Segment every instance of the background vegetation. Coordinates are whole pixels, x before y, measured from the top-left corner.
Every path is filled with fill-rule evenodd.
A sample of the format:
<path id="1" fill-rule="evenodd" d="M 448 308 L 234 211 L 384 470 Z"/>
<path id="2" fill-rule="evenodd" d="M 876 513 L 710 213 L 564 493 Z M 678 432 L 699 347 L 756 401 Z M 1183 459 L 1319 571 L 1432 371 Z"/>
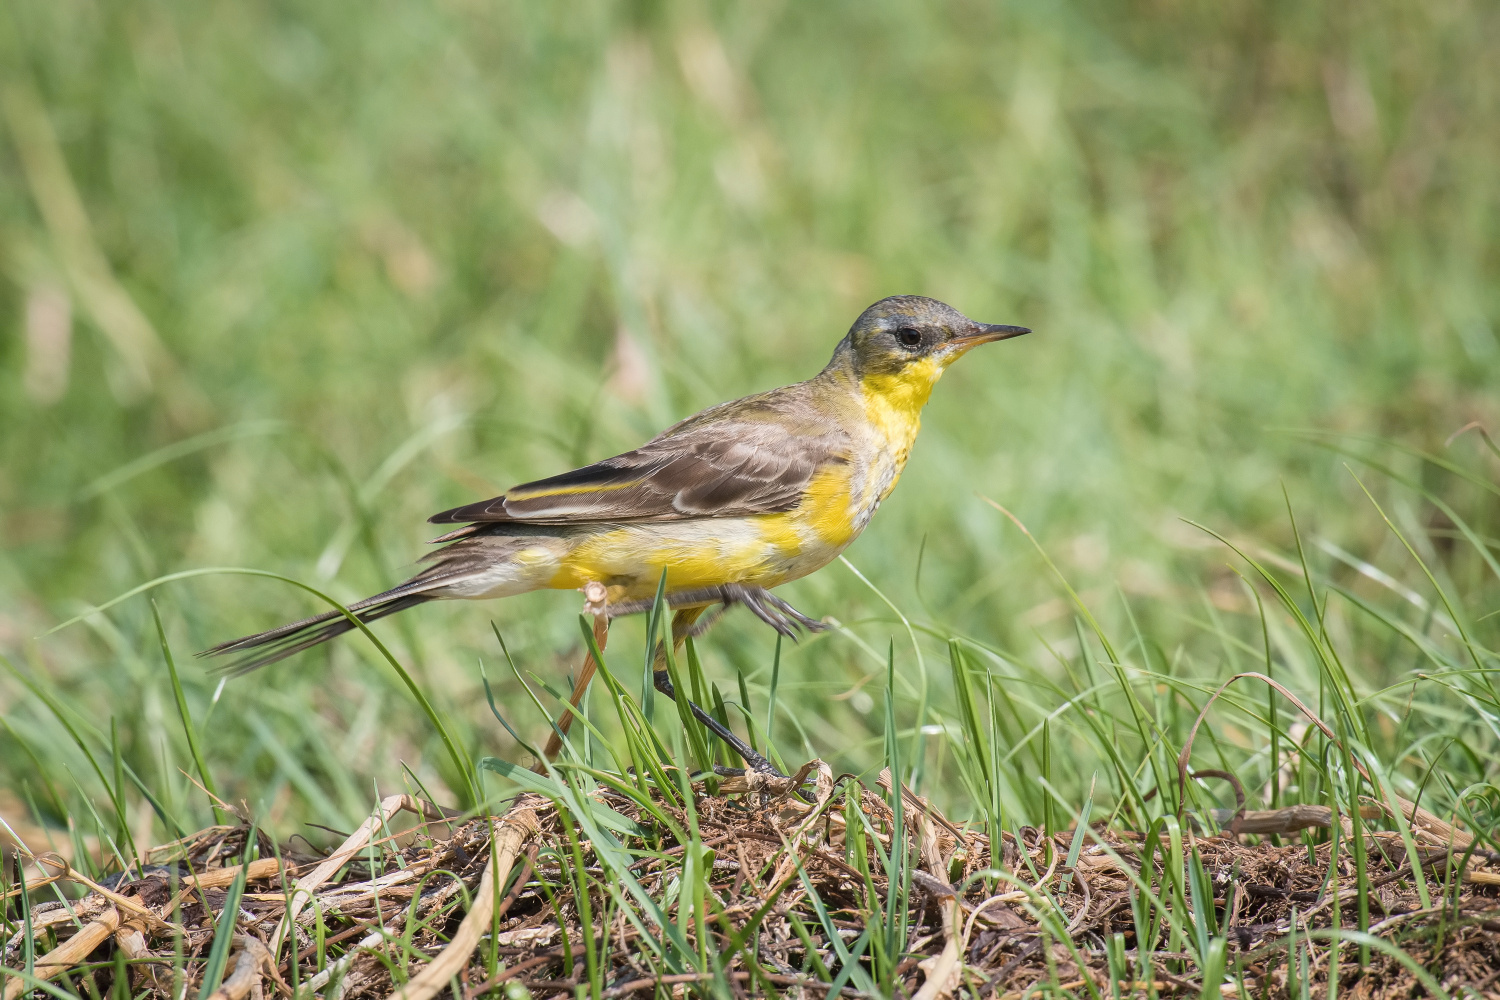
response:
<path id="1" fill-rule="evenodd" d="M 1030 777 L 1043 773 L 1076 804 L 1096 782 L 1101 807 L 1161 811 L 1144 802 L 1211 689 L 1237 669 L 1270 669 L 1393 773 L 1398 791 L 1481 822 L 1496 801 L 1497 460 L 1469 422 L 1500 429 L 1499 83 L 1490 71 L 1500 11 L 1480 3 L 537 4 L 20 2 L 0 17 L 0 254 L 0 653 L 0 781 L 14 797 L 3 812 L 106 837 L 167 833 L 123 774 L 126 766 L 188 830 L 209 820 L 146 595 L 36 640 L 55 625 L 166 573 L 221 565 L 273 570 L 350 601 L 391 584 L 422 551 L 428 513 L 627 448 L 701 406 L 813 374 L 860 309 L 886 293 L 929 293 L 983 320 L 1031 325 L 1037 335 L 970 355 L 939 388 L 905 480 L 842 564 L 786 589 L 793 602 L 848 628 L 781 652 L 773 716 L 782 755 L 861 771 L 883 762 L 887 652 L 895 648 L 895 714 L 915 786 L 967 815 L 988 810 L 956 772 L 948 735 L 961 732 L 945 641 L 958 636 L 961 661 L 1016 702 L 1000 719 L 1008 822 L 1041 822 L 1052 801 Z M 369 643 L 356 639 L 225 685 L 188 658 L 193 650 L 318 609 L 305 592 L 268 578 L 201 574 L 153 590 L 196 734 L 217 790 L 285 833 L 314 821 L 347 830 L 410 770 L 450 805 L 465 793 L 429 722 Z M 465 754 L 523 755 L 483 706 L 481 661 L 508 720 L 533 741 L 547 730 L 495 642 L 493 620 L 520 669 L 561 686 L 580 656 L 576 595 L 542 593 L 493 605 L 431 606 L 378 627 L 456 733 Z M 1235 767 L 1255 797 L 1327 801 L 1314 771 L 1272 774 L 1293 740 L 1325 747 L 1285 703 L 1250 687 L 1196 745 Z M 707 677 L 767 726 L 775 636 L 736 613 L 700 646 Z M 1080 594 L 1112 645 L 1099 645 L 1033 545 L 985 497 L 1014 513 Z M 1284 603 L 1232 551 L 1181 517 L 1211 526 L 1287 585 Z M 610 648 L 638 663 L 642 625 L 618 625 Z"/>

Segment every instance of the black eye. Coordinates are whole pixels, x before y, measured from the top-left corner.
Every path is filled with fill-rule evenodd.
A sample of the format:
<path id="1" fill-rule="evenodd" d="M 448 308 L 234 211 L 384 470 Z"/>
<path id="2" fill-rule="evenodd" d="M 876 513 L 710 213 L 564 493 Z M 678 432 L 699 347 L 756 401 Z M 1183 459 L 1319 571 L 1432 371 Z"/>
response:
<path id="1" fill-rule="evenodd" d="M 896 331 L 895 335 L 896 339 L 900 346 L 908 350 L 914 350 L 920 346 L 922 341 L 922 335 L 918 330 L 908 327 Z"/>

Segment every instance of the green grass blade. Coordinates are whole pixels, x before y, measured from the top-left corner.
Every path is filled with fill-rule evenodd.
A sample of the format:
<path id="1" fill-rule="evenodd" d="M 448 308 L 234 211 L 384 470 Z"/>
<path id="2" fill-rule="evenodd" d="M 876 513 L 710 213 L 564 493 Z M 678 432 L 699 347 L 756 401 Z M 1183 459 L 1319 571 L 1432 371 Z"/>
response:
<path id="1" fill-rule="evenodd" d="M 208 1000 L 221 984 L 229 951 L 235 932 L 239 915 L 239 905 L 245 891 L 247 866 L 252 859 L 256 838 L 256 828 L 252 826 L 248 832 L 245 850 L 241 860 L 241 868 L 227 891 L 222 911 L 216 923 L 215 933 L 205 966 L 198 996 L 200 1000 Z"/>
<path id="2" fill-rule="evenodd" d="M 160 648 L 167 667 L 175 702 L 192 758 L 200 778 L 210 797 L 210 803 L 216 824 L 225 823 L 225 815 L 219 804 L 219 798 L 216 786 L 202 754 L 172 653 L 164 629 L 157 603 L 153 598 L 151 605 Z"/>

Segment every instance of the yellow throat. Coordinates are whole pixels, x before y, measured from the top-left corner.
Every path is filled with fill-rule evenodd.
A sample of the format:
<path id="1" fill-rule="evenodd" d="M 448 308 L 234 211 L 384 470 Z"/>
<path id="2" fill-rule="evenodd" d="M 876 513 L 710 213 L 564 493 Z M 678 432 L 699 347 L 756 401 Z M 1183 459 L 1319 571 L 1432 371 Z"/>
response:
<path id="1" fill-rule="evenodd" d="M 921 412 L 930 397 L 933 387 L 947 366 L 930 357 L 897 373 L 879 373 L 866 375 L 859 382 L 866 418 L 897 461 L 898 469 L 904 464 L 920 427 Z"/>

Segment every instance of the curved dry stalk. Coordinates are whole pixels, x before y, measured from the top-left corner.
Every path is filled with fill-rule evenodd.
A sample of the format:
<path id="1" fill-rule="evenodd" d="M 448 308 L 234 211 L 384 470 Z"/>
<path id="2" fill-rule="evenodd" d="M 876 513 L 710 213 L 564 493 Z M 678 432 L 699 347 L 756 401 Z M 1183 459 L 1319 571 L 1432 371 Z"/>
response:
<path id="1" fill-rule="evenodd" d="M 443 810 L 433 804 L 406 794 L 386 796 L 368 819 L 346 839 L 337 850 L 307 875 L 298 880 L 283 916 L 272 938 L 269 949 L 274 961 L 302 909 L 312 898 L 317 889 L 365 847 L 378 829 L 386 823 L 396 812 L 404 810 L 429 819 L 447 819 Z"/>
<path id="2" fill-rule="evenodd" d="M 1194 721 L 1177 761 L 1178 775 L 1178 802 L 1183 801 L 1192 747 L 1198 731 L 1212 706 L 1235 681 L 1244 678 L 1252 678 L 1261 680 L 1287 698 L 1295 707 L 1333 743 L 1343 749 L 1344 744 L 1327 724 L 1292 692 L 1283 685 L 1262 673 L 1254 671 L 1246 671 L 1234 675 L 1220 685 L 1202 707 Z M 1362 763 L 1356 759 L 1353 763 L 1357 771 L 1367 780 L 1373 780 Z"/>
<path id="3" fill-rule="evenodd" d="M 499 888 L 503 886 L 515 861 L 526 841 L 540 830 L 537 810 L 545 805 L 545 800 L 535 795 L 524 793 L 492 827 L 493 844 L 491 862 L 487 866 L 475 894 L 473 904 L 448 946 L 441 952 L 415 977 L 392 996 L 391 1000 L 429 1000 L 448 985 L 453 976 L 463 969 L 484 932 L 489 928 Z"/>
<path id="4" fill-rule="evenodd" d="M 80 962 L 115 932 L 122 922 L 118 909 L 111 905 L 69 939 L 35 962 L 34 971 L 36 978 L 44 980 L 51 979 L 67 971 Z M 3 1000 L 15 1000 L 30 987 L 22 978 L 10 978 L 4 987 Z"/>
<path id="5" fill-rule="evenodd" d="M 270 968 L 272 963 L 270 951 L 254 935 L 240 934 L 235 939 L 240 948 L 232 974 L 210 995 L 209 1000 L 243 1000 L 260 980 L 264 971 Z"/>
<path id="6" fill-rule="evenodd" d="M 182 928 L 173 925 L 163 920 L 155 913 L 131 899 L 105 888 L 70 866 L 68 862 L 55 852 L 47 852 L 41 855 L 34 855 L 33 860 L 38 866 L 45 864 L 58 869 L 57 874 L 48 881 L 65 880 L 84 885 L 116 906 L 134 914 L 140 918 L 162 928 L 171 929 L 181 932 Z"/>

